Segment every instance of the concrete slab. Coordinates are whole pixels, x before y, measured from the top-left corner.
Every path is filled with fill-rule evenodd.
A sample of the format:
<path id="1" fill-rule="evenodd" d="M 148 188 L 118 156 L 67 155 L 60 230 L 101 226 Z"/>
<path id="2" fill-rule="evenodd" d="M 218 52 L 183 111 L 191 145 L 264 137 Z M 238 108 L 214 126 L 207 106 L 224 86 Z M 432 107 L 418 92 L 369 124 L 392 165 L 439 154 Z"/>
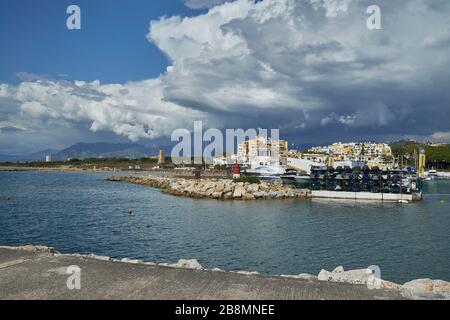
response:
<path id="1" fill-rule="evenodd" d="M 391 202 L 397 202 L 401 200 L 413 201 L 413 195 L 409 194 L 394 194 L 382 193 L 360 192 L 348 192 L 336 191 L 316 190 L 311 191 L 311 196 L 314 198 L 344 199 L 353 200 L 363 200 Z"/>
<path id="2" fill-rule="evenodd" d="M 32 253 L 0 248 L 0 261 L 4 267 L 0 268 L 0 299 L 83 299 L 143 299 L 147 300 L 182 299 L 196 300 L 209 299 L 241 300 L 254 299 L 286 300 L 307 299 L 402 299 L 400 292 L 393 290 L 368 290 L 365 286 L 323 282 L 315 280 L 300 280 L 273 276 L 245 275 L 233 273 L 196 270 L 97 260 L 91 258 L 43 253 Z M 68 290 L 66 283 L 69 276 L 66 272 L 67 266 L 78 265 L 81 269 L 81 290 Z"/>

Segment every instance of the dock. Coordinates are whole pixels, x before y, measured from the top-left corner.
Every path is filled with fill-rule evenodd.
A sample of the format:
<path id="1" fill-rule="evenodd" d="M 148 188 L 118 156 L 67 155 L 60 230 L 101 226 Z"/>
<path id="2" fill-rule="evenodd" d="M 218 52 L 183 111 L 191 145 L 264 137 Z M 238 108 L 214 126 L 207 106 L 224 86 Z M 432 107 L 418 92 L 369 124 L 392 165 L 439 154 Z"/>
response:
<path id="1" fill-rule="evenodd" d="M 420 201 L 422 198 L 422 193 L 405 194 L 383 193 L 361 192 L 350 192 L 336 191 L 316 190 L 312 190 L 311 193 L 311 197 L 314 198 L 340 199 L 353 200 L 367 200 L 372 201 L 391 202 L 395 202 L 408 201 L 406 202 Z"/>

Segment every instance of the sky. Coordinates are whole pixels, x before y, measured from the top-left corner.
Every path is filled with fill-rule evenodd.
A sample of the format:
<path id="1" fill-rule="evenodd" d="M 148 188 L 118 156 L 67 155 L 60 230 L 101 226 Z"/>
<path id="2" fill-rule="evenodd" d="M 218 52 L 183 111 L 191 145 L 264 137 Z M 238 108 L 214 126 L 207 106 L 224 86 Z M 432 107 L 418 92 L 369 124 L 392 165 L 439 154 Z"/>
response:
<path id="1" fill-rule="evenodd" d="M 45 149 L 60 149 L 80 141 L 137 142 L 146 144 L 168 140 L 175 128 L 193 129 L 194 120 L 202 120 L 205 128 L 251 128 L 280 129 L 280 136 L 298 144 L 321 144 L 334 141 L 366 140 L 383 141 L 408 138 L 449 141 L 450 137 L 450 67 L 450 2 L 446 0 L 392 0 L 388 2 L 376 0 L 167 0 L 163 1 L 125 0 L 2 0 L 0 7 L 0 154 L 26 154 Z M 77 4 L 81 10 L 81 30 L 67 30 L 67 6 Z M 368 30 L 366 23 L 368 6 L 374 4 L 381 8 L 381 30 Z"/>

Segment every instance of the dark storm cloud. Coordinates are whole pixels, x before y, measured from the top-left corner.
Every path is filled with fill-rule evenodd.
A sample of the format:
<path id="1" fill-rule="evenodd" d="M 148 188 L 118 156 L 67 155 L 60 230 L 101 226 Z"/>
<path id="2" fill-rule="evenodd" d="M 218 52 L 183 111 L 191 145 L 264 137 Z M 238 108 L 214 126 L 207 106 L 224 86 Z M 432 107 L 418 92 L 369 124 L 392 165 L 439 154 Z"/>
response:
<path id="1" fill-rule="evenodd" d="M 441 115 L 448 110 L 450 101 L 448 93 L 449 73 L 445 71 L 449 63 L 449 6 L 447 1 L 393 1 L 381 4 L 383 29 L 371 31 L 366 28 L 366 9 L 372 2 L 351 0 L 313 1 L 291 1 L 263 2 L 249 9 L 246 1 L 239 1 L 232 6 L 241 6 L 240 15 L 228 16 L 231 7 L 211 11 L 195 21 L 167 20 L 161 21 L 161 28 L 149 35 L 176 63 L 172 71 L 163 78 L 166 98 L 189 108 L 198 108 L 231 119 L 226 124 L 230 126 L 237 121 L 251 127 L 262 125 L 280 126 L 290 133 L 302 135 L 322 135 L 325 126 L 331 138 L 344 131 L 356 139 L 362 133 L 369 133 L 375 136 L 431 135 L 437 131 L 448 130 L 448 121 Z M 183 48 L 189 48 L 188 58 L 177 56 L 181 38 Z M 174 41 L 161 41 L 160 36 L 164 30 Z"/>

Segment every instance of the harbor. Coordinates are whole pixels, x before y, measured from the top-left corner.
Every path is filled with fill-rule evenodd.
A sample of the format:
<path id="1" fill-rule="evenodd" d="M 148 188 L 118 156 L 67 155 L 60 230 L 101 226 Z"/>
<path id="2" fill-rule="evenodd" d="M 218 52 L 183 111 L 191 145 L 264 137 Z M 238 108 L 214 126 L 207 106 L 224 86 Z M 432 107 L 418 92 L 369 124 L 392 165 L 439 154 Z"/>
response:
<path id="1" fill-rule="evenodd" d="M 392 202 L 343 200 L 338 199 L 301 197 L 248 200 L 221 200 L 205 197 L 175 196 L 158 188 L 139 184 L 106 181 L 111 173 L 69 172 L 0 172 L 3 183 L 0 187 L 1 222 L 3 227 L 0 236 L 0 244 L 12 246 L 38 244 L 53 246 L 66 253 L 96 254 L 117 259 L 128 258 L 174 264 L 180 259 L 196 259 L 207 269 L 219 268 L 228 271 L 245 270 L 270 275 L 309 273 L 317 276 L 321 269 L 332 270 L 340 264 L 351 270 L 375 264 L 381 267 L 383 279 L 401 284 L 414 279 L 425 278 L 450 280 L 449 275 L 448 206 L 450 202 L 450 181 L 438 179 L 424 182 L 422 201 L 402 205 Z"/>
<path id="2" fill-rule="evenodd" d="M 421 183 L 434 173 L 425 174 L 426 158 L 423 149 L 413 166 L 403 166 L 403 160 L 399 163 L 395 161 L 391 148 L 388 144 L 365 143 L 337 143 L 324 147 L 315 147 L 303 153 L 288 149 L 288 142 L 283 140 L 273 141 L 269 138 L 257 136 L 254 140 L 248 140 L 239 145 L 238 153 L 230 160 L 234 161 L 233 170 L 233 177 L 240 176 L 256 176 L 264 180 L 274 181 L 281 180 L 284 185 L 307 190 L 308 197 L 317 198 L 360 200 L 406 203 L 422 200 Z M 222 163 L 227 164 L 226 159 L 221 159 Z"/>

